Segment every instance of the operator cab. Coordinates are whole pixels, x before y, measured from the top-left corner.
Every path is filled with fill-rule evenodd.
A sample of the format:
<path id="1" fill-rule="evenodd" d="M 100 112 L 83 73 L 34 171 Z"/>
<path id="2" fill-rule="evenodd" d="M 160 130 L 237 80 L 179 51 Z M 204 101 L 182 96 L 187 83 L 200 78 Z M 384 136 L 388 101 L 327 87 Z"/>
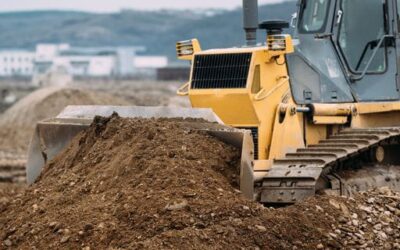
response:
<path id="1" fill-rule="evenodd" d="M 297 103 L 303 104 L 319 102 L 326 103 L 366 102 L 373 101 L 388 101 L 399 100 L 398 73 L 397 59 L 400 53 L 396 48 L 396 44 L 398 25 L 398 12 L 389 10 L 397 10 L 397 0 L 300 0 L 298 7 L 299 18 L 297 22 L 295 36 L 300 41 L 294 54 L 288 56 L 288 66 L 291 79 L 292 93 Z"/>

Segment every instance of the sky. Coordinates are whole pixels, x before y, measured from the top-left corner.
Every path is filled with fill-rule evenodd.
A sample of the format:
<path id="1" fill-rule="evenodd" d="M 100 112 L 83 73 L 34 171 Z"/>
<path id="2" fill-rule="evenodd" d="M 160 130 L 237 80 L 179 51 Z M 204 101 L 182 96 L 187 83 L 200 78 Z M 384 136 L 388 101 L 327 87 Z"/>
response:
<path id="1" fill-rule="evenodd" d="M 79 10 L 97 12 L 114 12 L 123 9 L 158 10 L 156 9 L 178 9 L 215 8 L 232 9 L 240 6 L 242 2 L 241 0 L 0 0 L 0 12 L 33 10 L 46 10 L 50 9 L 63 10 Z M 283 0 L 259 0 L 260 4 L 280 2 Z"/>

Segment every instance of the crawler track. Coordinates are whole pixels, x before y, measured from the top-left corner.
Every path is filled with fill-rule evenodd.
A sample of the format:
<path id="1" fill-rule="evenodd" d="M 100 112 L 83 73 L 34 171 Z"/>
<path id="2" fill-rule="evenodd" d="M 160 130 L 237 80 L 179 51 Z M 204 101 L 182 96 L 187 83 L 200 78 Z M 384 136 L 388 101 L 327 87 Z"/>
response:
<path id="1" fill-rule="evenodd" d="M 388 128 L 362 129 L 345 129 L 325 140 L 321 140 L 318 144 L 299 149 L 294 153 L 287 154 L 285 158 L 275 160 L 267 176 L 260 184 L 261 202 L 272 204 L 291 204 L 314 195 L 320 191 L 334 192 L 340 195 L 350 195 L 354 192 L 378 186 L 390 186 L 396 189 L 400 189 L 400 167 L 394 167 L 400 164 L 400 127 L 392 127 Z"/>

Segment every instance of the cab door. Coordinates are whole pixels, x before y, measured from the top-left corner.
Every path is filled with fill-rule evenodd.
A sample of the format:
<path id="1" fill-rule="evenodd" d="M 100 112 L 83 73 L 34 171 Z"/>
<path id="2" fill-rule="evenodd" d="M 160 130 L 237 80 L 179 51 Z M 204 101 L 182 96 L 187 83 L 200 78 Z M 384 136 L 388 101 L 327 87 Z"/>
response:
<path id="1" fill-rule="evenodd" d="M 365 102 L 372 101 L 390 101 L 399 99 L 399 89 L 397 85 L 397 66 L 396 43 L 393 21 L 395 17 L 394 12 L 395 7 L 392 0 L 338 0 L 336 8 L 337 12 L 333 35 L 336 42 L 336 46 L 344 66 L 354 96 L 356 100 Z"/>

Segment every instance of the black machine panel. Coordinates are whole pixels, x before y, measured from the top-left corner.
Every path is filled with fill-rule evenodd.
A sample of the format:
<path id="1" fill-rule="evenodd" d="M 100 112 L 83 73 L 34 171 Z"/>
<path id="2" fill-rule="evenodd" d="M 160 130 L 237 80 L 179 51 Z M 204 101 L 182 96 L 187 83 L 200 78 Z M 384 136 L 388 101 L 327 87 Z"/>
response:
<path id="1" fill-rule="evenodd" d="M 191 87 L 193 89 L 216 89 L 239 88 L 246 88 L 249 71 L 252 55 L 251 53 L 239 53 L 235 54 L 202 55 L 195 56 L 194 63 Z"/>

